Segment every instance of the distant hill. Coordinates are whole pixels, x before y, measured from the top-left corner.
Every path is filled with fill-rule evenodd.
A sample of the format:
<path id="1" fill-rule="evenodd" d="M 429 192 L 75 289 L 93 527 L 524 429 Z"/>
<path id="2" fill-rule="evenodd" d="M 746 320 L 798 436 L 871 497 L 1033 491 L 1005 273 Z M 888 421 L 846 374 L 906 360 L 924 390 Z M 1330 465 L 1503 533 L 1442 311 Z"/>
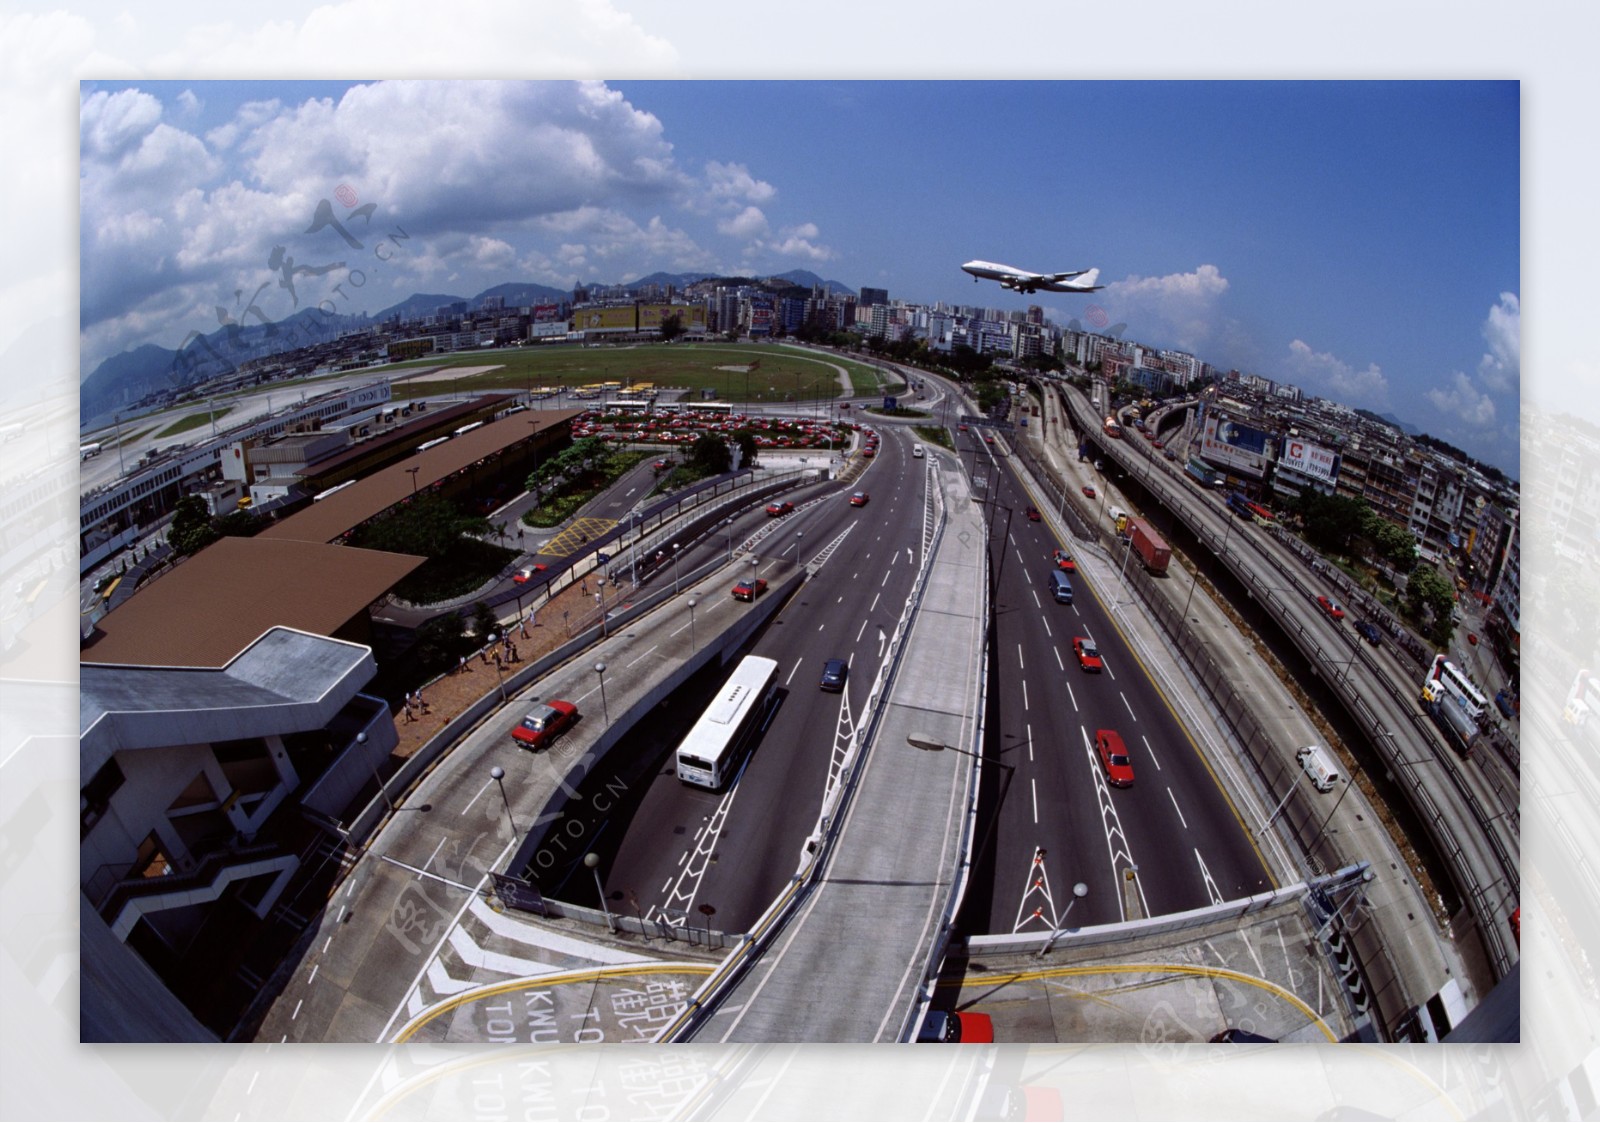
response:
<path id="1" fill-rule="evenodd" d="M 705 273 L 690 273 L 670 274 L 662 272 L 656 272 L 629 283 L 625 287 L 632 291 L 650 285 L 664 286 L 671 285 L 679 289 L 683 289 L 699 281 L 715 277 L 717 274 Z"/>
<path id="2" fill-rule="evenodd" d="M 530 282 L 512 282 L 495 286 L 480 293 L 469 301 L 471 308 L 479 308 L 490 298 L 501 297 L 506 308 L 513 308 L 570 301 L 572 291 Z"/>
<path id="3" fill-rule="evenodd" d="M 1421 428 L 1401 420 L 1391 414 L 1380 414 L 1365 408 L 1357 407 L 1354 412 L 1363 417 L 1399 430 L 1408 436 L 1415 437 L 1422 432 Z"/>
<path id="4" fill-rule="evenodd" d="M 857 292 L 840 282 L 832 280 L 825 280 L 816 274 L 806 270 L 792 270 L 785 273 L 773 275 L 770 279 L 783 281 L 809 289 L 820 284 L 829 293 L 851 296 L 857 296 Z"/>
<path id="5" fill-rule="evenodd" d="M 219 328 L 208 335 L 189 339 L 180 357 L 180 352 L 149 343 L 108 358 L 80 383 L 80 423 L 104 417 L 156 391 L 177 390 L 233 370 L 248 360 L 334 339 L 348 332 L 368 327 L 371 321 L 364 315 L 327 315 L 314 308 L 305 308 L 279 322 Z"/>
<path id="6" fill-rule="evenodd" d="M 473 301 L 466 297 L 444 294 L 414 294 L 400 302 L 375 314 L 373 318 L 380 323 L 393 318 L 406 319 L 416 319 L 433 314 L 439 307 L 457 303 L 466 303 L 469 307 L 473 305 Z"/>

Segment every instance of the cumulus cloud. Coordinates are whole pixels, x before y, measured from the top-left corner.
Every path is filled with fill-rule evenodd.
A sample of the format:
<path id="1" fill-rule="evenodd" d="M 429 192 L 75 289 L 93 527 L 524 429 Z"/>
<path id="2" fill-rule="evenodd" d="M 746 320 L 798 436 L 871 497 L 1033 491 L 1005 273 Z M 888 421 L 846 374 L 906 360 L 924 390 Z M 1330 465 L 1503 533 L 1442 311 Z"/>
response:
<path id="1" fill-rule="evenodd" d="M 1147 277 L 1135 275 L 1106 285 L 1099 297 L 1110 320 L 1129 323 L 1133 334 L 1142 338 L 1160 339 L 1192 352 L 1200 352 L 1212 338 L 1220 301 L 1229 289 L 1229 282 L 1214 265 L 1202 264 L 1192 272 Z"/>
<path id="2" fill-rule="evenodd" d="M 1286 380 L 1335 401 L 1348 404 L 1382 408 L 1389 405 L 1388 380 L 1377 364 L 1370 363 L 1363 369 L 1357 368 L 1329 352 L 1317 352 L 1302 340 L 1296 339 L 1291 342 L 1285 368 Z"/>
<path id="3" fill-rule="evenodd" d="M 823 262 L 831 259 L 836 255 L 831 248 L 815 242 L 820 235 L 820 229 L 813 223 L 806 222 L 796 226 L 780 230 L 777 241 L 770 243 L 757 243 L 763 251 L 781 256 L 802 258 L 815 262 Z"/>
<path id="4" fill-rule="evenodd" d="M 708 195 L 715 200 L 726 200 L 736 204 L 742 202 L 756 203 L 769 201 L 777 195 L 776 188 L 769 183 L 755 179 L 743 164 L 712 162 L 706 164 L 706 176 Z"/>
<path id="5" fill-rule="evenodd" d="M 1479 391 L 1463 372 L 1453 372 L 1446 387 L 1430 389 L 1425 395 L 1429 402 L 1441 412 L 1473 429 L 1485 429 L 1495 421 L 1496 407 L 1488 395 Z"/>
<path id="6" fill-rule="evenodd" d="M 175 100 L 181 116 L 190 120 L 198 115 L 204 103 L 191 89 L 184 89 Z"/>
<path id="7" fill-rule="evenodd" d="M 1505 292 L 1500 294 L 1498 303 L 1491 308 L 1482 327 L 1482 333 L 1489 349 L 1481 358 L 1478 369 L 1478 377 L 1490 391 L 1505 392 L 1514 389 L 1520 381 L 1520 302 L 1517 294 Z"/>
<path id="8" fill-rule="evenodd" d="M 740 213 L 718 222 L 717 229 L 721 233 L 744 239 L 753 239 L 765 234 L 769 228 L 768 220 L 761 209 L 752 205 L 745 207 Z"/>

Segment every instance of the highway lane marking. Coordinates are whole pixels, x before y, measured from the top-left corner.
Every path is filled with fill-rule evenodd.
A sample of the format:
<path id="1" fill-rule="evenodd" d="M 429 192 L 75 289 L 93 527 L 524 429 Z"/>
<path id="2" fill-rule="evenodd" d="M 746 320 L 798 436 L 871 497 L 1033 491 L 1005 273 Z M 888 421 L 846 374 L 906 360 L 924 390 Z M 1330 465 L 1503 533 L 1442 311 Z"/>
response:
<path id="1" fill-rule="evenodd" d="M 1042 610 L 1043 607 L 1036 590 L 1030 590 L 1032 596 L 1035 602 L 1036 609 Z"/>
<path id="2" fill-rule="evenodd" d="M 1123 700 L 1125 707 L 1128 711 L 1131 718 L 1136 721 L 1137 717 L 1132 710 L 1131 706 L 1123 693 L 1119 691 L 1119 697 Z"/>
<path id="3" fill-rule="evenodd" d="M 1025 565 L 1022 571 L 1027 582 L 1031 586 L 1033 583 L 1030 575 Z M 1037 602 L 1037 596 L 1036 598 L 1036 604 Z"/>
<path id="4" fill-rule="evenodd" d="M 307 980 L 307 985 L 310 985 L 314 980 L 320 968 L 320 964 L 318 964 L 313 967 L 312 971 Z"/>
<path id="5" fill-rule="evenodd" d="M 890 572 L 886 570 L 883 579 L 880 583 L 880 589 L 885 586 L 890 576 Z"/>
<path id="6" fill-rule="evenodd" d="M 657 650 L 658 645 L 653 645 L 636 658 L 625 665 L 631 667 L 647 658 Z M 681 627 L 676 631 L 671 634 L 675 636 L 680 632 L 684 629 Z"/>
<path id="7" fill-rule="evenodd" d="M 1141 735 L 1141 739 L 1144 744 L 1148 754 L 1158 770 L 1162 770 L 1153 748 L 1150 744 L 1147 737 Z"/>
<path id="8" fill-rule="evenodd" d="M 1047 634 L 1051 638 L 1053 638 L 1053 633 L 1048 624 L 1048 620 L 1041 618 L 1041 623 L 1043 624 Z"/>
<path id="9" fill-rule="evenodd" d="M 869 615 L 874 612 L 881 596 L 881 591 L 879 594 L 875 594 L 872 602 L 869 608 Z"/>
<path id="10" fill-rule="evenodd" d="M 492 780 L 487 781 L 464 807 L 460 813 L 460 816 L 465 816 L 479 797 L 495 782 Z"/>
<path id="11" fill-rule="evenodd" d="M 1075 698 L 1075 693 L 1072 689 L 1070 683 L 1065 683 L 1069 694 L 1069 699 L 1071 702 L 1075 712 L 1079 712 L 1079 708 Z"/>
<path id="12" fill-rule="evenodd" d="M 446 840 L 443 836 L 433 851 L 422 865 L 424 869 L 431 865 L 432 860 L 436 857 Z"/>
<path id="13" fill-rule="evenodd" d="M 333 936 L 329 935 L 325 941 L 322 951 L 325 955 L 331 943 Z"/>
<path id="14" fill-rule="evenodd" d="M 460 889 L 469 893 L 473 892 L 473 887 L 397 860 L 387 855 L 377 855 L 381 860 L 413 873 L 420 877 L 436 881 Z"/>
<path id="15" fill-rule="evenodd" d="M 1033 814 L 1033 821 L 1036 826 L 1039 821 L 1038 802 L 1037 795 L 1036 780 L 1030 777 L 1030 789 L 1032 794 Z"/>
<path id="16" fill-rule="evenodd" d="M 1028 757 L 1030 762 L 1034 761 L 1033 744 L 1033 736 L 1031 728 L 1031 722 L 1025 725 L 1027 733 L 1027 741 Z"/>
<path id="17" fill-rule="evenodd" d="M 861 638 L 864 633 L 866 627 L 870 621 L 867 619 L 863 619 L 860 629 L 858 629 L 858 633 L 855 641 L 853 642 L 859 643 Z"/>
<path id="18" fill-rule="evenodd" d="M 1019 641 L 1017 645 L 1017 651 L 1019 663 L 1019 669 L 1025 670 L 1025 664 L 1022 646 Z"/>
<path id="19" fill-rule="evenodd" d="M 798 660 L 785 681 L 785 686 L 788 686 L 799 669 L 802 661 Z"/>
<path id="20" fill-rule="evenodd" d="M 297 1019 L 299 1013 L 303 1004 L 303 999 L 297 1001 L 295 1008 L 291 1016 L 291 1021 Z"/>
<path id="21" fill-rule="evenodd" d="M 1059 668 L 1064 672 L 1065 669 L 1063 661 L 1058 648 L 1052 645 L 1052 650 L 1057 659 Z"/>
<path id="22" fill-rule="evenodd" d="M 1213 905 L 1219 905 L 1224 903 L 1224 899 L 1197 848 L 1193 851 L 1200 869 L 1204 884 Z M 1257 963 L 1259 968 L 1260 962 L 1258 958 Z"/>
<path id="23" fill-rule="evenodd" d="M 1182 813 L 1170 788 L 1167 786 L 1166 790 L 1183 827 L 1186 831 L 1188 829 L 1186 820 Z"/>
<path id="24" fill-rule="evenodd" d="M 1029 709 L 1028 695 L 1026 683 L 1026 679 L 1021 681 L 1022 691 L 1024 706 L 1025 710 Z"/>

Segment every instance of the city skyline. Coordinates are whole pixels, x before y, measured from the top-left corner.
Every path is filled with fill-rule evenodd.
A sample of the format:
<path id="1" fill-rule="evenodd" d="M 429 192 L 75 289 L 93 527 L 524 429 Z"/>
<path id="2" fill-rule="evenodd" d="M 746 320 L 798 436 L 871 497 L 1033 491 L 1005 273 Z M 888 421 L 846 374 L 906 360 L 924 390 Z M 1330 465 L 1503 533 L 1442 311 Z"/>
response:
<path id="1" fill-rule="evenodd" d="M 340 292 L 340 312 L 375 312 L 417 293 L 473 294 L 501 282 L 624 283 L 657 271 L 774 274 L 802 268 L 853 287 L 886 287 L 892 299 L 1018 309 L 1038 303 L 1057 324 L 1126 325 L 1125 337 L 1301 387 L 1306 392 L 1397 416 L 1514 475 L 1520 474 L 1519 90 L 1516 83 L 743 83 L 209 82 L 84 83 L 81 90 L 82 377 L 107 356 L 147 342 L 170 348 L 231 316 L 242 323 L 282 319 L 356 265 L 363 233 L 401 227 L 411 237 Z M 959 272 L 976 255 L 1037 271 L 1098 267 L 1105 290 L 1090 296 L 1005 293 Z"/>

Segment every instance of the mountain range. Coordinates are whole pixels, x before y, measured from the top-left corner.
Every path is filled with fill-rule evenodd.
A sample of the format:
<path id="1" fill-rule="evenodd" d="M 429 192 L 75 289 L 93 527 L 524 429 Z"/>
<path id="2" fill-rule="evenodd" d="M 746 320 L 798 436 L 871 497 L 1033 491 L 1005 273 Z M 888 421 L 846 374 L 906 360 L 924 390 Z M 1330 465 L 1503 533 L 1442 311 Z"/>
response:
<path id="1" fill-rule="evenodd" d="M 149 343 L 107 358 L 80 382 L 80 424 L 109 422 L 112 413 L 160 390 L 176 390 L 224 374 L 249 360 L 321 342 L 329 342 L 345 334 L 394 319 L 416 319 L 436 313 L 440 308 L 459 304 L 467 311 L 479 309 L 490 299 L 500 298 L 507 309 L 568 301 L 572 291 L 530 282 L 507 282 L 469 297 L 447 294 L 415 294 L 372 315 L 330 315 L 308 308 L 275 323 L 223 326 L 206 336 L 191 335 L 180 352 Z M 793 270 L 766 279 L 809 289 L 819 285 L 832 294 L 857 295 L 851 288 L 805 270 Z M 648 285 L 683 287 L 717 275 L 704 273 L 669 274 L 656 272 L 624 286 L 632 292 Z"/>

